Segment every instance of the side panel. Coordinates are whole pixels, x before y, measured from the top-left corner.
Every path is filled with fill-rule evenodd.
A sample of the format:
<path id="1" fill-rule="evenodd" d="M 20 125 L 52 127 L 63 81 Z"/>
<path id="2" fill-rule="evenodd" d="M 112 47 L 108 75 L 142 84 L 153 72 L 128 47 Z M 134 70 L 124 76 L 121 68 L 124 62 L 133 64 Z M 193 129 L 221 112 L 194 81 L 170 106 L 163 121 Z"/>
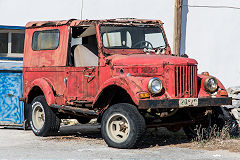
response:
<path id="1" fill-rule="evenodd" d="M 57 104 L 61 105 L 64 103 L 64 99 L 63 98 L 66 87 L 65 67 L 44 67 L 40 68 L 23 68 L 24 74 L 23 78 L 24 82 L 24 88 L 23 86 L 24 91 L 23 92 L 23 97 L 27 98 L 29 90 L 34 86 L 32 86 L 36 80 L 40 79 L 44 79 L 47 80 L 48 83 L 50 83 L 52 88 L 56 95 L 56 98 Z M 42 87 L 40 86 L 39 86 L 40 88 Z"/>
<path id="2" fill-rule="evenodd" d="M 70 100 L 72 99 L 83 98 L 85 93 L 83 93 L 87 91 L 87 90 L 83 88 L 85 88 L 83 82 L 83 75 L 84 67 L 69 67 L 67 70 L 67 79 L 68 77 L 67 84 L 67 90 L 66 88 L 67 93 L 65 95 L 66 99 Z"/>
<path id="3" fill-rule="evenodd" d="M 68 33 L 69 29 L 68 26 L 59 26 L 55 27 L 45 27 L 30 29 L 26 29 L 25 36 L 24 58 L 23 66 L 26 67 L 47 67 L 51 66 L 53 67 L 62 66 L 66 66 L 67 53 L 68 45 L 68 39 L 69 35 Z M 35 31 L 41 31 L 45 30 L 57 30 L 60 32 L 59 43 L 57 49 L 49 50 L 36 50 L 34 51 L 32 47 L 32 37 Z"/>
<path id="4" fill-rule="evenodd" d="M 98 67 L 68 67 L 67 70 L 67 87 L 66 91 L 67 91 L 66 95 L 66 99 L 70 101 L 71 100 L 75 99 L 76 100 L 80 100 L 93 101 L 93 100 L 97 93 L 98 85 Z"/>
<path id="5" fill-rule="evenodd" d="M 23 65 L 23 98 L 27 98 L 28 91 L 31 86 L 35 80 L 41 78 L 46 79 L 50 83 L 54 93 L 56 97 L 56 103 L 60 105 L 65 104 L 64 93 L 65 93 L 67 77 L 65 77 L 65 71 L 67 59 L 68 46 L 69 32 L 69 26 L 63 25 L 64 26 L 46 27 L 34 28 L 26 29 L 25 36 L 24 60 Z M 47 30 L 57 30 L 60 32 L 59 43 L 57 48 L 42 50 L 33 50 L 32 43 L 32 38 L 33 34 L 37 31 L 45 31 Z M 39 42 L 43 42 L 40 39 Z M 58 38 L 55 37 L 57 41 Z"/>
<path id="6" fill-rule="evenodd" d="M 24 120 L 24 107 L 23 102 L 20 102 L 19 99 L 22 95 L 22 62 L 0 62 L 0 125 L 18 125 L 23 124 Z"/>

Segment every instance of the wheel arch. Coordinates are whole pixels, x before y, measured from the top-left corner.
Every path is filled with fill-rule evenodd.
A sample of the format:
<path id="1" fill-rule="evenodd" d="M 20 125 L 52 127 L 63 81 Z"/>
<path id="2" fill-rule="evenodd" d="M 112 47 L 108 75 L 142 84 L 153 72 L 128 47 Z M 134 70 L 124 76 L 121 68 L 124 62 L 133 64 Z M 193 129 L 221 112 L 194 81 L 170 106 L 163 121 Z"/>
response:
<path id="1" fill-rule="evenodd" d="M 106 110 L 108 107 L 114 104 L 121 103 L 128 103 L 132 104 L 136 106 L 136 104 L 132 98 L 132 97 L 126 89 L 121 86 L 114 84 L 108 86 L 103 89 L 102 90 L 98 95 L 95 101 L 93 106 L 94 108 L 98 108 L 102 109 L 102 111 Z"/>
<path id="2" fill-rule="evenodd" d="M 52 85 L 48 82 L 49 81 L 43 78 L 39 78 L 39 79 L 34 80 L 28 88 L 26 94 L 27 92 L 27 97 L 26 101 L 28 104 L 32 102 L 35 97 L 40 95 L 44 95 L 47 103 L 50 107 L 50 105 L 55 103 L 55 99 L 54 92 Z"/>

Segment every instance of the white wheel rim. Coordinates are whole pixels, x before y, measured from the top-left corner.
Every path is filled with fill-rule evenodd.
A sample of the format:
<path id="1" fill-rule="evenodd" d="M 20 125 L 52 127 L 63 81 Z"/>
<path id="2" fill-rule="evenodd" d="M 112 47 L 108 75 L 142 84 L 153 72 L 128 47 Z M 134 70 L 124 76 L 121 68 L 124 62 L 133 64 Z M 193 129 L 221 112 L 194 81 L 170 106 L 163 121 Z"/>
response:
<path id="1" fill-rule="evenodd" d="M 130 132 L 130 127 L 129 123 L 127 119 L 124 115 L 117 113 L 118 114 L 113 114 L 108 120 L 107 122 L 106 129 L 108 135 L 111 140 L 117 143 L 121 143 L 127 140 L 128 137 Z"/>
<path id="2" fill-rule="evenodd" d="M 45 120 L 45 115 L 43 107 L 41 103 L 37 102 L 33 104 L 32 119 L 33 124 L 36 129 L 39 130 L 43 127 Z"/>

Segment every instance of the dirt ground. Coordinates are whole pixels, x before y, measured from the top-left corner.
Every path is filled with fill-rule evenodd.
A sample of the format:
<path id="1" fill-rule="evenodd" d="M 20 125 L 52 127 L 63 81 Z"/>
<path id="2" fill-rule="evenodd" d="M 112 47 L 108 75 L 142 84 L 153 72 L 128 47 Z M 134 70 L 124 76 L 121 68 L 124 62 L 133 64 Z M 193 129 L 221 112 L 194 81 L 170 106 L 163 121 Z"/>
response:
<path id="1" fill-rule="evenodd" d="M 212 138 L 211 140 L 195 141 L 191 141 L 187 138 L 182 130 L 175 132 L 168 131 L 166 128 L 155 128 L 153 129 L 148 129 L 145 136 L 144 137 L 141 144 L 139 144 L 138 148 L 155 148 L 163 146 L 168 146 L 186 148 L 195 149 L 199 149 L 212 151 L 219 150 L 226 150 L 232 152 L 236 152 L 240 153 L 240 137 L 229 138 L 223 139 Z M 100 131 L 100 126 L 97 126 L 98 130 L 94 130 L 86 133 L 73 132 L 73 135 L 68 135 L 69 132 L 66 132 L 66 135 L 46 138 L 46 140 L 67 141 L 76 140 L 93 141 L 98 144 L 103 144 L 105 143 L 101 136 Z M 74 124 L 73 127 L 74 129 Z M 76 127 L 78 126 L 77 124 Z"/>
<path id="2" fill-rule="evenodd" d="M 217 142 L 217 140 L 210 142 L 189 142 L 182 131 L 174 133 L 162 128 L 156 129 L 149 129 L 137 149 L 119 149 L 108 147 L 101 136 L 99 125 L 92 125 L 88 124 L 85 125 L 61 126 L 59 134 L 49 137 L 38 137 L 33 134 L 31 130 L 25 131 L 21 129 L 11 128 L 0 128 L 0 159 L 43 159 L 50 159 L 55 160 L 63 159 L 102 160 L 158 160 L 198 160 L 202 159 L 207 160 L 220 160 L 224 159 L 233 160 L 240 160 L 240 154 L 238 145 L 239 139 L 231 139 Z"/>
<path id="3" fill-rule="evenodd" d="M 192 142 L 180 144 L 175 145 L 171 145 L 171 146 L 175 146 L 184 148 L 199 149 L 207 150 L 211 151 L 216 150 L 227 150 L 231 152 L 236 152 L 240 153 L 240 139 L 235 139 L 223 140 L 215 139 L 208 142 Z"/>
<path id="4" fill-rule="evenodd" d="M 176 133 L 168 131 L 167 130 L 163 128 L 159 128 L 154 131 L 148 130 L 147 134 L 145 137 L 145 142 L 146 140 L 146 139 L 150 139 L 154 142 L 160 142 L 154 146 L 163 146 L 167 145 L 175 147 L 188 148 L 195 149 L 199 149 L 212 151 L 217 150 L 226 150 L 232 152 L 236 152 L 240 153 L 240 137 L 224 138 L 226 139 L 217 138 L 213 138 L 209 140 L 195 141 L 189 141 L 182 130 Z M 146 141 L 150 144 L 152 142 L 148 141 Z"/>

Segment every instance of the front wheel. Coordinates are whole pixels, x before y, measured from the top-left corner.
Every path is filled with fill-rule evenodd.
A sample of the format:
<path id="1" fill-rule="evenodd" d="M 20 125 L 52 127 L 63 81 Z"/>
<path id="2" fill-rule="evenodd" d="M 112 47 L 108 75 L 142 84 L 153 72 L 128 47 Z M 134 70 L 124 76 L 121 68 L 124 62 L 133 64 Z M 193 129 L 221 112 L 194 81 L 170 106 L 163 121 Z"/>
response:
<path id="1" fill-rule="evenodd" d="M 101 132 L 104 139 L 108 146 L 116 148 L 134 148 L 140 141 L 145 132 L 146 124 L 145 126 L 145 121 L 143 117 L 138 111 L 136 107 L 130 104 L 124 103 L 120 103 L 114 105 L 107 109 L 103 116 L 101 124 Z"/>
<path id="2" fill-rule="evenodd" d="M 30 122 L 30 126 L 33 132 L 36 136 L 47 136 L 55 133 L 59 130 L 60 124 L 60 120 L 48 105 L 44 96 L 37 96 L 33 101 L 31 105 L 31 111 Z"/>

